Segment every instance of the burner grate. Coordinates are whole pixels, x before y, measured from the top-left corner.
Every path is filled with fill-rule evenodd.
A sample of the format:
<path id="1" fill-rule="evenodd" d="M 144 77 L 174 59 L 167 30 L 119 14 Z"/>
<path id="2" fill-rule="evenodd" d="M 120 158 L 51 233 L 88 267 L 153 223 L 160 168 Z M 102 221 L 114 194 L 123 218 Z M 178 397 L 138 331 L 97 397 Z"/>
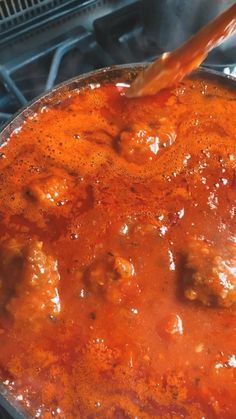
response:
<path id="1" fill-rule="evenodd" d="M 4 124 L 14 112 L 30 100 L 51 88 L 56 84 L 74 76 L 106 66 L 111 65 L 115 63 L 111 56 L 97 43 L 92 28 L 93 21 L 100 16 L 106 15 L 112 10 L 131 3 L 131 0 L 68 0 L 67 2 L 59 0 L 52 1 L 40 0 L 19 0 L 21 5 L 28 3 L 31 7 L 48 3 L 53 4 L 54 8 L 44 13 L 44 17 L 38 15 L 19 25 L 18 30 L 14 27 L 11 28 L 0 37 L 0 126 Z M 1 7 L 5 1 L 0 0 Z"/>
<path id="2" fill-rule="evenodd" d="M 13 27 L 25 21 L 29 21 L 29 20 L 46 12 L 55 8 L 64 3 L 64 0 L 4 0 L 0 0 L 0 15 L 2 20 L 0 28 L 2 32 L 3 31 Z"/>
<path id="3" fill-rule="evenodd" d="M 0 81 L 2 81 L 2 86 L 0 86 L 0 119 L 3 123 L 10 117 L 12 112 L 16 112 L 18 108 L 26 104 L 30 100 L 51 88 L 56 84 L 74 76 L 80 74 L 99 68 L 113 64 L 111 59 L 96 42 L 93 34 L 82 27 L 78 27 L 75 34 L 64 41 L 54 43 L 43 47 L 38 53 L 34 60 L 31 60 L 15 70 L 9 70 L 4 66 L 0 66 Z"/>

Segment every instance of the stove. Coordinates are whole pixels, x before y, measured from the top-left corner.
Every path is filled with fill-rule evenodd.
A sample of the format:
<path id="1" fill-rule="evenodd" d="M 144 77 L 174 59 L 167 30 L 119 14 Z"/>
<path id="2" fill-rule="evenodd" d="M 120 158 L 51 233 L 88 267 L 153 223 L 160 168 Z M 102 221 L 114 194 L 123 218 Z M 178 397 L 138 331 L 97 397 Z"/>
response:
<path id="1" fill-rule="evenodd" d="M 175 0 L 170 1 L 158 0 L 97 0 L 0 0 L 0 127 L 9 120 L 15 112 L 29 101 L 61 82 L 74 76 L 103 67 L 117 64 L 144 61 L 151 61 L 170 46 L 170 29 L 174 22 L 179 22 L 185 1 Z M 218 55 L 216 60 L 211 58 L 208 65 L 229 73 L 234 71 L 235 49 L 230 58 L 222 53 Z M 183 41 L 183 34 L 174 37 L 175 43 Z M 184 34 L 189 37 L 189 26 Z M 167 32 L 165 22 L 170 26 Z M 175 29 L 177 32 L 178 24 Z"/>
<path id="2" fill-rule="evenodd" d="M 146 61 L 151 61 L 166 50 L 171 50 L 184 41 L 210 19 L 220 12 L 219 6 L 226 7 L 234 2 L 234 0 L 217 0 L 217 8 L 215 0 L 208 0 L 207 4 L 202 0 L 191 2 L 184 0 L 6 0 L 0 0 L 0 127 L 4 125 L 20 108 L 55 85 L 74 76 L 103 67 L 117 64 Z M 209 57 L 204 65 L 229 74 L 236 74 L 236 46 L 235 38 L 228 43 L 225 43 L 226 47 L 216 49 Z M 9 418 L 6 413 L 0 411 L 0 418 Z M 204 2 L 204 11 L 201 7 Z M 196 10 L 192 10 L 193 5 Z"/>

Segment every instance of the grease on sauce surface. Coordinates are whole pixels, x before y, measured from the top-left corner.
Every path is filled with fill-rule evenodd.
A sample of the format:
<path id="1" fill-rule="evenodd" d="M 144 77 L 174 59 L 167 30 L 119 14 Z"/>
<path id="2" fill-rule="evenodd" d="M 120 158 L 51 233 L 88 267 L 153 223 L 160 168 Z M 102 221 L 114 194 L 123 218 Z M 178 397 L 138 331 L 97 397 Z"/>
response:
<path id="1" fill-rule="evenodd" d="M 149 98 L 127 99 L 117 85 L 105 84 L 94 89 L 84 89 L 37 113 L 24 124 L 2 148 L 0 164 L 0 374 L 3 385 L 33 417 L 84 418 L 231 418 L 236 409 L 236 236 L 235 93 L 215 82 L 195 77 L 184 81 L 177 88 Z"/>

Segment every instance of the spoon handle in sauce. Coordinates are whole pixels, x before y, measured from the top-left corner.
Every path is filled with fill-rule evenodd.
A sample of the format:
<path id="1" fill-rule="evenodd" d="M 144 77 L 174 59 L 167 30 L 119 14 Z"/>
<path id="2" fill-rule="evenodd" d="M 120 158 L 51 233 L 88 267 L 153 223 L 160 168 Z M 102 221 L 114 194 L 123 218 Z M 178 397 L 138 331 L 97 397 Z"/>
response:
<path id="1" fill-rule="evenodd" d="M 210 51 L 221 43 L 236 30 L 236 3 L 235 3 L 224 12 L 201 29 L 187 41 L 175 50 L 173 52 L 165 53 L 158 59 L 139 74 L 125 94 L 128 97 L 135 97 L 155 94 L 162 89 L 170 87 L 182 80 L 185 76 L 200 65 Z"/>

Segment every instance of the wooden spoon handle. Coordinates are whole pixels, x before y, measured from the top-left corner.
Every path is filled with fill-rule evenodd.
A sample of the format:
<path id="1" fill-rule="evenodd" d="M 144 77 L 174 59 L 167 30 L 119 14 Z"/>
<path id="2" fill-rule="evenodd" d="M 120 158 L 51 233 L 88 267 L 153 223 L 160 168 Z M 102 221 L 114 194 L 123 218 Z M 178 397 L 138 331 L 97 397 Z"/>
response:
<path id="1" fill-rule="evenodd" d="M 157 60 L 140 73 L 126 92 L 127 97 L 133 97 L 156 94 L 160 90 L 174 85 L 183 79 L 183 77 L 199 66 L 206 57 L 210 50 L 217 46 L 221 43 L 236 30 L 236 2 L 232 6 L 200 30 L 186 42 L 174 51 L 169 53 L 165 53 Z"/>

